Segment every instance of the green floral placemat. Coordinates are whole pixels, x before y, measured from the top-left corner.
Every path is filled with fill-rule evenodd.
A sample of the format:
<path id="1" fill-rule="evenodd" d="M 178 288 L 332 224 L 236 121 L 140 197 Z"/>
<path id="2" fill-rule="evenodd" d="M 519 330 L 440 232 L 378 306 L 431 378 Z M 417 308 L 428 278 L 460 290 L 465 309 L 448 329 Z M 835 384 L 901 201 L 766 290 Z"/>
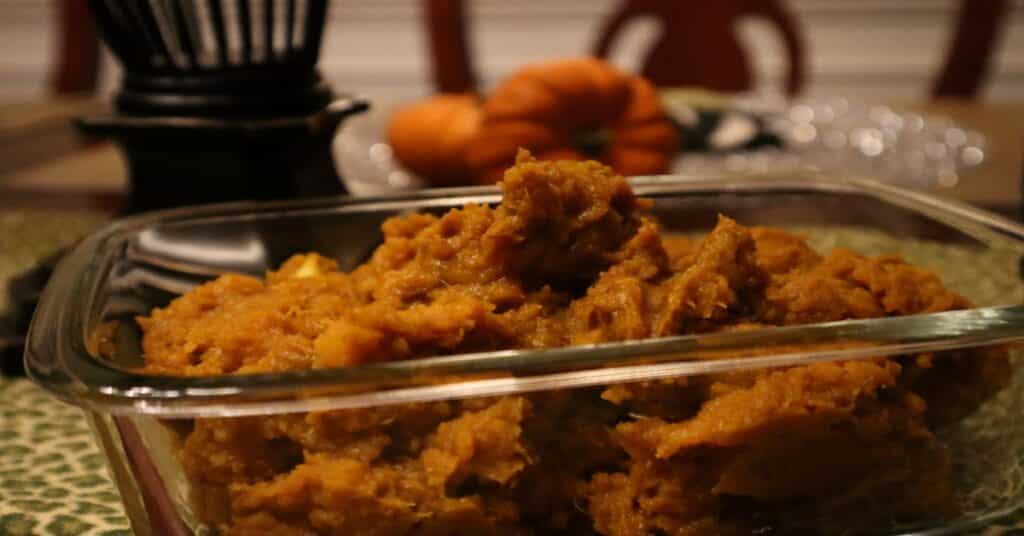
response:
<path id="1" fill-rule="evenodd" d="M 89 428 L 80 410 L 58 401 L 27 380 L 0 377 L 0 463 L 0 536 L 132 536 L 116 487 L 108 477 L 103 456 L 93 441 Z M 978 536 L 1024 536 L 1024 512 L 1020 512 L 981 532 Z"/>
<path id="2" fill-rule="evenodd" d="M 103 456 L 94 443 L 83 415 L 77 408 L 60 403 L 27 380 L 0 377 L 0 536 L 38 535 L 131 536 L 117 490 L 107 476 Z M 96 212 L 32 211 L 1 211 L 0 216 L 0 315 L 7 309 L 6 283 L 9 279 L 58 249 L 70 244 L 102 223 L 107 217 Z"/>
<path id="3" fill-rule="evenodd" d="M 0 379 L 0 466 L 0 536 L 36 535 L 83 536 L 128 536 L 132 535 L 116 488 L 107 475 L 104 458 L 94 442 L 84 416 L 78 408 L 59 402 L 26 379 Z"/>

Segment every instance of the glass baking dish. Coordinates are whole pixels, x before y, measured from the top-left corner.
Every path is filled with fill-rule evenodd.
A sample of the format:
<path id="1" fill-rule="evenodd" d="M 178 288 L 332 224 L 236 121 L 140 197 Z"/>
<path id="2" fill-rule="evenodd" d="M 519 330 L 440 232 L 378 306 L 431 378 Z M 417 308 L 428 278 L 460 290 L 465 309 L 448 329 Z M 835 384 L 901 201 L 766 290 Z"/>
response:
<path id="1" fill-rule="evenodd" d="M 882 534 L 950 534 L 984 526 L 1011 515 L 1024 502 L 1024 427 L 1017 423 L 1024 401 L 1016 342 L 1024 338 L 1024 287 L 1020 274 L 1024 243 L 1024 227 L 968 206 L 866 180 L 837 180 L 810 175 L 741 177 L 710 175 L 642 177 L 631 180 L 637 194 L 653 200 L 652 212 L 667 233 L 706 233 L 721 212 L 746 225 L 765 225 L 795 230 L 821 251 L 843 246 L 863 254 L 901 253 L 908 261 L 936 272 L 947 286 L 971 300 L 977 308 L 943 313 L 803 325 L 541 350 L 511 350 L 351 367 L 285 373 L 199 377 L 152 376 L 136 372 L 142 363 L 139 330 L 134 319 L 226 271 L 261 275 L 297 252 L 318 251 L 348 270 L 365 261 L 381 240 L 380 225 L 387 217 L 415 211 L 438 213 L 470 203 L 495 204 L 501 196 L 494 188 L 437 189 L 368 199 L 341 198 L 275 203 L 241 203 L 158 212 L 116 222 L 89 237 L 62 261 L 42 298 L 28 337 L 25 365 L 31 378 L 65 401 L 82 406 L 106 455 L 136 534 L 216 534 L 217 530 L 203 522 L 210 507 L 186 478 L 178 456 L 183 431 L 198 420 L 317 414 L 388 406 L 583 389 L 619 384 L 789 368 L 821 362 L 952 351 L 967 348 L 1007 348 L 1013 368 L 1007 385 L 971 415 L 937 432 L 952 461 L 954 513 L 930 519 L 899 520 L 862 530 Z M 111 326 L 116 350 L 100 355 L 91 335 Z"/>

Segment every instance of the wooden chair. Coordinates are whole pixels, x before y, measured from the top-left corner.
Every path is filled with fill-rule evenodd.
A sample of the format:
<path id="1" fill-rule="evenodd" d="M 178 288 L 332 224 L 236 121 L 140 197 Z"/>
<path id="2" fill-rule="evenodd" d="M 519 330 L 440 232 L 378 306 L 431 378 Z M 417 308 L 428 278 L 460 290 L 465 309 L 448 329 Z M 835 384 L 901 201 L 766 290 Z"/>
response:
<path id="1" fill-rule="evenodd" d="M 724 91 L 739 91 L 751 88 L 752 79 L 748 60 L 735 34 L 735 22 L 742 17 L 761 17 L 775 24 L 783 38 L 789 63 L 785 89 L 789 95 L 797 94 L 804 84 L 805 54 L 799 25 L 779 0 L 737 0 L 691 4 L 692 9 L 680 8 L 681 3 L 671 0 L 625 0 L 602 24 L 592 52 L 599 57 L 606 57 L 621 31 L 630 20 L 644 15 L 657 17 L 665 26 L 666 30 L 647 56 L 641 72 L 659 85 L 700 85 Z M 945 62 L 930 92 L 935 97 L 973 97 L 988 74 L 989 60 L 1005 26 L 1008 4 L 1007 0 L 962 0 Z M 56 0 L 58 52 L 51 77 L 51 87 L 57 94 L 90 92 L 96 89 L 99 70 L 99 43 L 86 0 Z M 472 91 L 477 83 L 467 36 L 467 21 L 464 0 L 425 0 L 425 11 L 435 89 L 445 92 Z"/>
<path id="2" fill-rule="evenodd" d="M 736 0 L 698 3 L 683 4 L 679 2 L 659 0 L 626 0 L 602 24 L 593 52 L 598 57 L 607 58 L 615 41 L 625 26 L 633 19 L 645 16 L 656 18 L 662 25 L 662 33 L 646 56 L 640 73 L 658 86 L 699 86 L 726 92 L 749 91 L 753 86 L 753 78 L 748 57 L 741 45 L 737 32 L 738 21 L 747 18 L 761 18 L 775 25 L 783 38 L 788 64 L 785 87 L 786 95 L 794 96 L 803 86 L 805 57 L 802 34 L 793 17 L 781 2 L 776 0 Z"/>
<path id="3" fill-rule="evenodd" d="M 981 85 L 987 78 L 989 66 L 993 50 L 1000 37 L 1005 26 L 1009 6 L 1007 0 L 962 0 L 959 13 L 955 21 L 955 27 L 944 64 L 932 88 L 932 97 L 952 97 L 971 98 L 975 97 Z"/>
<path id="4" fill-rule="evenodd" d="M 477 90 L 477 80 L 475 71 L 472 65 L 471 46 L 467 38 L 467 21 L 464 2 L 460 0 L 425 0 L 424 5 L 424 18 L 428 40 L 434 87 L 437 92 L 450 93 L 471 92 Z"/>
<path id="5" fill-rule="evenodd" d="M 56 0 L 57 55 L 51 75 L 50 86 L 52 91 L 58 94 L 91 93 L 96 89 L 98 80 L 100 51 L 99 42 L 93 20 L 88 10 L 87 0 Z"/>
<path id="6" fill-rule="evenodd" d="M 659 86 L 701 86 L 724 91 L 740 91 L 752 88 L 752 77 L 749 62 L 736 34 L 736 21 L 745 17 L 761 17 L 776 25 L 782 34 L 789 63 L 785 92 L 791 95 L 798 93 L 803 84 L 804 50 L 801 32 L 793 17 L 778 0 L 730 0 L 691 4 L 695 9 L 686 9 L 683 3 L 671 0 L 627 0 L 601 24 L 592 52 L 596 57 L 607 57 L 616 40 L 629 22 L 641 16 L 654 16 L 665 26 L 662 35 L 646 56 L 641 73 Z M 425 11 L 435 87 L 439 92 L 463 92 L 476 90 L 476 75 L 472 65 L 471 46 L 466 39 L 468 22 L 463 0 L 426 0 Z"/>
<path id="7" fill-rule="evenodd" d="M 780 0 L 724 0 L 713 2 L 685 3 L 674 0 L 623 0 L 617 9 L 601 23 L 593 51 L 597 57 L 606 57 L 621 31 L 630 20 L 640 16 L 655 16 L 664 25 L 664 32 L 645 58 L 641 72 L 660 86 L 697 85 L 723 91 L 741 91 L 751 88 L 752 78 L 749 63 L 736 35 L 736 21 L 745 17 L 760 17 L 774 24 L 782 35 L 789 64 L 785 85 L 786 94 L 798 94 L 805 81 L 805 54 L 802 35 L 798 24 Z M 1004 0 L 961 0 L 961 7 L 944 65 L 932 89 L 931 96 L 973 97 L 984 80 L 994 46 L 1005 23 L 1008 2 Z M 433 71 L 434 88 L 439 92 L 464 92 L 477 90 L 477 83 L 467 31 L 468 21 L 463 0 L 425 0 L 425 19 Z"/>

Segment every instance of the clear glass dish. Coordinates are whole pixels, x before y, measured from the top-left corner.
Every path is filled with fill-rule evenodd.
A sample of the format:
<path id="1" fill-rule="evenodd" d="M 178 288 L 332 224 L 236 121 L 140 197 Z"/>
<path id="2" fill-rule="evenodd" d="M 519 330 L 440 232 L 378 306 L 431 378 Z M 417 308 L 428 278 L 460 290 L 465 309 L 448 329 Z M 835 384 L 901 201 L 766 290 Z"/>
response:
<path id="1" fill-rule="evenodd" d="M 1019 363 L 1014 343 L 1024 338 L 1024 290 L 1019 263 L 1024 251 L 1024 227 L 964 205 L 870 181 L 800 176 L 706 176 L 643 177 L 632 180 L 637 193 L 654 201 L 653 212 L 667 233 L 707 232 L 719 212 L 743 223 L 796 229 L 820 250 L 844 247 L 866 254 L 901 253 L 908 261 L 936 272 L 946 285 L 978 305 L 970 310 L 532 351 L 517 350 L 450 356 L 348 368 L 269 374 L 192 378 L 144 375 L 135 370 L 142 364 L 138 329 L 133 319 L 225 271 L 260 275 L 296 252 L 315 251 L 336 259 L 344 270 L 362 263 L 380 241 L 379 225 L 389 216 L 412 211 L 440 212 L 469 203 L 496 203 L 501 196 L 492 188 L 422 190 L 386 197 L 211 206 L 155 213 L 115 222 L 82 242 L 61 264 L 41 300 L 28 339 L 25 365 L 30 376 L 54 394 L 86 411 L 138 534 L 206 534 L 213 530 L 202 522 L 193 490 L 178 458 L 181 425 L 196 419 L 257 417 L 551 391 L 877 357 L 1007 345 L 1014 365 Z M 989 524 L 1014 512 L 1024 502 L 1024 428 L 1017 419 L 1024 406 L 1024 372 L 1016 365 L 1008 386 L 969 417 L 939 432 L 953 459 L 957 516 L 877 528 L 883 534 L 954 534 Z M 100 359 L 90 337 L 102 326 L 114 326 L 117 351 Z"/>

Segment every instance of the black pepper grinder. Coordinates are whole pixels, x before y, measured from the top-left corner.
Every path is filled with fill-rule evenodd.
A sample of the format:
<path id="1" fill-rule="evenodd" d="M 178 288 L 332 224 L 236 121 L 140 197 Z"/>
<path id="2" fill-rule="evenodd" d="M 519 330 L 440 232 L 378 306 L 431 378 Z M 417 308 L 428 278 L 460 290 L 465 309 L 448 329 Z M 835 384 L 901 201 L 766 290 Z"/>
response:
<path id="1" fill-rule="evenodd" d="M 125 213 L 193 204 L 248 199 L 259 200 L 342 194 L 345 190 L 334 168 L 330 143 L 342 119 L 369 108 L 365 100 L 335 95 L 316 69 L 328 8 L 328 0 L 245 0 L 196 2 L 192 0 L 89 0 L 101 37 L 123 67 L 121 86 L 115 98 L 114 114 L 77 119 L 76 125 L 84 132 L 116 140 L 128 163 L 131 189 Z"/>

